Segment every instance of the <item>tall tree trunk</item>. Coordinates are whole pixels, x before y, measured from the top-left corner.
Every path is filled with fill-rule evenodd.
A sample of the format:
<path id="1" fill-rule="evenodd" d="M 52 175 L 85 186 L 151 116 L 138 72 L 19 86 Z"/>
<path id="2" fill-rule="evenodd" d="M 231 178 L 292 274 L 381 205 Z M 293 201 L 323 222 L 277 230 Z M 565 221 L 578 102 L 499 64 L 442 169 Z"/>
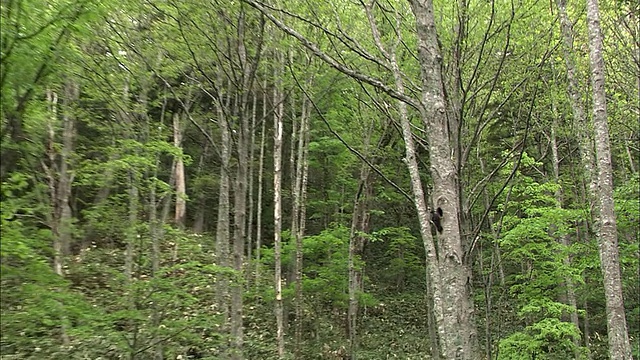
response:
<path id="1" fill-rule="evenodd" d="M 240 128 L 237 134 L 237 140 L 236 144 L 237 154 L 237 171 L 234 190 L 234 228 L 233 251 L 233 267 L 239 277 L 241 276 L 243 269 L 245 246 L 246 228 L 246 210 L 248 158 L 248 119 L 243 108 L 239 113 L 240 121 Z M 244 288 L 239 281 L 232 286 L 231 319 L 231 334 L 233 338 L 233 348 L 232 359 L 242 359 L 243 335 L 242 309 L 243 305 L 242 293 Z M 243 101 L 240 106 L 243 107 L 246 105 Z"/>
<path id="2" fill-rule="evenodd" d="M 282 287 L 282 271 L 281 258 L 282 240 L 281 236 L 282 226 L 282 201 L 281 197 L 282 179 L 282 155 L 283 135 L 284 97 L 281 80 L 279 80 L 283 73 L 281 64 L 283 60 L 276 54 L 276 68 L 274 71 L 274 79 L 277 79 L 273 92 L 273 102 L 276 107 L 274 114 L 274 151 L 273 155 L 274 159 L 274 243 L 275 277 L 275 292 L 276 298 L 275 307 L 275 311 L 277 327 L 276 331 L 277 351 L 279 359 L 283 359 L 285 355 L 284 348 L 284 317 Z"/>
<path id="3" fill-rule="evenodd" d="M 398 106 L 403 139 L 405 144 L 405 162 L 409 171 L 415 207 L 417 212 L 421 235 L 425 249 L 427 265 L 426 278 L 427 291 L 426 296 L 433 317 L 429 315 L 429 322 L 433 318 L 439 330 L 442 326 L 442 322 L 439 315 L 442 311 L 441 306 L 438 305 L 441 300 L 440 278 L 441 278 L 436 248 L 431 232 L 430 217 L 416 158 L 415 143 L 413 136 L 406 103 L 398 100 Z M 372 9 L 370 5 L 365 7 L 372 32 L 376 45 L 389 64 L 393 72 L 395 87 L 398 93 L 404 95 L 405 89 L 402 76 L 395 52 L 395 46 L 389 51 L 383 46 L 378 28 L 372 14 Z M 440 358 L 442 347 L 431 326 L 429 326 L 432 355 L 436 359 Z"/>
<path id="4" fill-rule="evenodd" d="M 299 359 L 301 350 L 300 348 L 299 327 L 301 319 L 297 318 L 302 306 L 302 296 L 301 287 L 298 282 L 298 271 L 302 272 L 302 244 L 298 245 L 298 234 L 300 202 L 300 188 L 302 181 L 302 170 L 299 155 L 301 156 L 302 152 L 302 145 L 297 140 L 303 141 L 303 138 L 298 131 L 298 121 L 296 111 L 296 96 L 288 96 L 291 113 L 291 123 L 292 129 L 290 139 L 290 153 L 289 164 L 290 170 L 292 207 L 291 212 L 291 239 L 295 244 L 295 256 L 293 265 L 290 269 L 290 273 L 287 283 L 292 282 L 294 285 L 294 297 L 292 301 L 294 309 L 294 359 Z M 285 317 L 284 321 L 285 325 L 289 323 L 287 318 L 288 313 L 285 309 Z M 292 56 L 290 52 L 288 62 L 293 63 Z M 300 257 L 300 264 L 298 264 L 298 257 Z"/>
<path id="5" fill-rule="evenodd" d="M 259 153 L 258 174 L 257 204 L 256 219 L 256 243 L 255 260 L 256 264 L 255 273 L 255 284 L 257 290 L 260 284 L 260 269 L 262 238 L 262 216 L 263 194 L 264 170 L 265 135 L 266 131 L 266 122 L 267 116 L 266 105 L 267 103 L 266 78 L 262 87 L 263 91 L 263 99 L 262 97 L 263 107 L 260 147 Z"/>
<path id="6" fill-rule="evenodd" d="M 372 192 L 372 177 L 370 173 L 370 168 L 368 164 L 362 164 L 360 174 L 358 190 L 355 197 L 350 234 L 348 261 L 349 280 L 348 281 L 349 286 L 348 291 L 349 299 L 347 315 L 347 324 L 349 340 L 349 352 L 351 360 L 356 360 L 358 347 L 357 328 L 358 321 L 357 321 L 359 306 L 358 298 L 363 286 L 363 269 L 360 263 L 364 248 L 365 237 L 363 235 L 369 231 L 369 220 L 370 218 L 368 202 Z"/>
<path id="7" fill-rule="evenodd" d="M 124 264 L 124 273 L 127 284 L 130 284 L 133 277 L 133 266 L 135 246 L 135 242 L 137 238 L 138 215 L 139 207 L 139 174 L 136 168 L 130 168 L 127 175 L 128 187 L 128 222 L 125 236 L 126 240 L 126 246 Z M 123 88 L 122 97 L 123 105 L 118 113 L 119 120 L 126 124 L 125 136 L 132 140 L 135 139 L 135 131 L 133 122 L 129 113 L 126 107 L 129 101 L 129 86 L 128 79 L 126 79 Z"/>
<path id="8" fill-rule="evenodd" d="M 613 186 L 613 177 L 606 107 L 606 99 L 604 77 L 603 41 L 600 26 L 600 18 L 597 0 L 587 0 L 587 23 L 589 38 L 591 77 L 593 96 L 593 117 L 598 175 L 599 215 L 600 223 L 597 227 L 601 265 L 604 281 L 610 358 L 614 359 L 631 360 L 632 356 L 626 322 L 621 280 L 618 247 L 616 217 L 614 211 Z"/>
<path id="9" fill-rule="evenodd" d="M 573 49 L 573 37 L 572 24 L 567 14 L 566 5 L 566 0 L 556 0 L 556 4 L 558 9 L 560 20 L 561 33 L 563 41 L 563 50 L 567 72 L 567 79 L 568 83 L 567 92 L 571 105 L 573 116 L 573 126 L 577 135 L 581 157 L 581 161 L 585 176 L 586 183 L 588 183 L 588 190 L 585 195 L 585 201 L 590 207 L 589 216 L 592 221 L 597 218 L 598 201 L 596 193 L 597 189 L 597 185 L 594 166 L 592 137 L 588 130 L 590 127 L 585 114 L 584 106 L 581 99 L 580 86 L 576 73 L 575 55 Z M 587 347 L 589 346 L 587 327 L 588 318 L 585 315 L 585 327 L 584 340 Z M 572 313 L 572 322 L 577 321 Z M 567 289 L 569 298 L 571 290 Z M 584 233 L 588 233 L 589 225 Z"/>
<path id="10" fill-rule="evenodd" d="M 441 208 L 444 214 L 443 231 L 438 237 L 438 252 L 437 257 L 438 271 L 430 267 L 434 288 L 434 304 L 442 354 L 447 359 L 474 359 L 479 357 L 476 332 L 469 286 L 470 272 L 462 257 L 464 253 L 460 231 L 459 216 L 459 197 L 457 179 L 457 170 L 455 162 L 451 157 L 452 152 L 446 116 L 447 110 L 441 71 L 441 59 L 433 12 L 433 4 L 431 0 L 411 0 L 411 7 L 416 19 L 418 43 L 418 56 L 420 60 L 422 76 L 422 84 L 421 115 L 428 139 L 429 147 L 430 172 L 433 180 L 433 200 L 434 208 Z M 434 254 L 428 254 L 427 261 L 434 261 Z M 432 240 L 429 235 L 424 242 Z"/>
<path id="11" fill-rule="evenodd" d="M 308 116 L 305 125 L 307 136 L 302 158 L 303 164 L 301 191 L 300 199 L 301 205 L 299 210 L 300 214 L 299 226 L 296 236 L 296 295 L 296 299 L 299 299 L 300 303 L 296 310 L 296 331 L 295 335 L 299 350 L 301 349 L 303 328 L 304 312 L 303 306 L 304 302 L 302 287 L 303 267 L 303 239 L 305 234 L 306 224 L 306 208 L 307 190 L 309 167 L 308 158 L 309 124 L 308 126 Z M 299 353 L 297 358 L 300 358 Z"/>
<path id="12" fill-rule="evenodd" d="M 252 109 L 251 116 L 249 148 L 248 163 L 248 187 L 247 191 L 248 195 L 247 226 L 246 224 L 247 231 L 246 238 L 247 242 L 246 251 L 247 263 L 251 263 L 252 259 L 253 235 L 253 225 L 255 208 L 254 193 L 254 167 L 255 148 L 256 126 L 256 122 L 257 102 L 258 96 L 254 93 L 252 96 Z M 247 280 L 251 273 L 251 271 L 247 271 Z M 247 281 L 247 287 L 249 285 L 249 281 Z"/>
<path id="13" fill-rule="evenodd" d="M 79 96 L 78 86 L 72 80 L 67 80 L 64 86 L 64 91 L 62 123 L 61 146 L 56 145 L 56 130 L 58 123 L 58 98 L 56 93 L 51 90 L 46 91 L 49 104 L 49 110 L 51 114 L 48 129 L 49 136 L 47 150 L 49 164 L 42 163 L 49 182 L 50 202 L 53 211 L 50 217 L 49 224 L 54 236 L 53 244 L 54 252 L 54 271 L 61 277 L 65 276 L 63 271 L 65 259 L 70 253 L 70 246 L 72 239 L 72 223 L 73 219 L 70 202 L 73 178 L 71 167 L 71 158 L 75 136 L 75 116 L 73 112 L 73 107 Z M 61 318 L 62 322 L 61 331 L 63 345 L 69 345 L 70 341 L 68 334 L 68 318 L 62 313 Z"/>
<path id="14" fill-rule="evenodd" d="M 403 138 L 405 143 L 405 156 L 404 160 L 408 168 L 411 181 L 411 185 L 414 198 L 414 202 L 420 226 L 420 232 L 425 249 L 426 259 L 426 283 L 428 287 L 427 294 L 428 301 L 433 303 L 432 311 L 437 330 L 440 336 L 442 336 L 443 327 L 442 316 L 442 290 L 440 287 L 441 278 L 435 242 L 431 233 L 431 228 L 429 212 L 416 157 L 415 144 L 407 111 L 406 104 L 399 101 L 398 104 Z M 431 341 L 432 356 L 435 358 L 440 358 L 442 352 L 440 342 L 433 343 L 437 336 L 430 335 Z M 397 85 L 401 85 L 399 91 L 404 91 L 402 82 L 398 82 Z"/>
<path id="15" fill-rule="evenodd" d="M 63 242 L 59 235 L 59 223 L 58 218 L 59 214 L 58 207 L 57 191 L 58 184 L 56 180 L 57 176 L 57 164 L 56 135 L 56 125 L 58 121 L 58 94 L 49 88 L 47 91 L 48 110 L 50 114 L 50 118 L 47 125 L 48 129 L 48 141 L 46 150 L 48 159 L 48 164 L 42 161 L 42 165 L 45 171 L 48 181 L 50 204 L 52 209 L 50 217 L 47 221 L 54 235 L 53 243 L 54 255 L 53 267 L 56 274 L 63 276 L 63 261 L 64 257 L 63 250 Z"/>
<path id="16" fill-rule="evenodd" d="M 295 239 L 296 248 L 295 255 L 294 278 L 295 289 L 294 306 L 295 317 L 294 334 L 295 341 L 294 358 L 301 359 L 303 312 L 302 275 L 303 265 L 303 240 L 305 228 L 306 206 L 306 194 L 308 167 L 308 163 L 307 158 L 308 154 L 309 108 L 307 100 L 303 95 L 297 139 L 297 146 L 291 148 L 296 153 L 295 164 L 295 176 L 293 182 L 293 202 L 292 225 L 292 235 Z"/>
<path id="17" fill-rule="evenodd" d="M 559 11 L 561 30 L 563 41 L 563 51 L 567 73 L 567 77 L 568 85 L 567 90 L 573 114 L 573 123 L 578 139 L 582 164 L 585 170 L 585 176 L 589 185 L 590 211 L 592 218 L 596 217 L 597 197 L 597 185 L 594 167 L 592 134 L 589 133 L 590 124 L 587 120 L 580 90 L 581 86 L 576 75 L 576 70 L 575 55 L 573 49 L 573 39 L 572 24 L 567 14 L 566 5 L 566 0 L 555 0 Z"/>
<path id="18" fill-rule="evenodd" d="M 138 184 L 138 175 L 134 170 L 130 170 L 128 177 L 128 227 L 126 237 L 125 264 L 125 277 L 130 284 L 133 276 L 133 263 L 135 244 L 137 237 L 138 213 L 139 202 L 138 195 L 139 197 Z"/>
<path id="19" fill-rule="evenodd" d="M 71 81 L 67 81 L 64 87 L 63 111 L 62 120 L 61 147 L 56 144 L 58 122 L 58 96 L 53 90 L 47 90 L 47 97 L 49 105 L 50 119 L 48 123 L 48 138 L 47 150 L 48 164 L 43 161 L 42 164 L 49 182 L 50 203 L 53 210 L 51 216 L 48 221 L 54 235 L 54 270 L 58 275 L 63 276 L 64 258 L 69 254 L 72 237 L 72 215 L 70 201 L 73 178 L 71 167 L 71 158 L 75 135 L 75 118 L 72 108 L 79 95 L 77 85 Z"/>
<path id="20" fill-rule="evenodd" d="M 205 189 L 201 189 L 197 197 L 194 221 L 192 228 L 193 232 L 197 234 L 204 232 L 205 228 L 206 197 L 207 198 Z M 204 166 L 208 158 L 209 152 L 210 142 L 206 140 L 203 145 L 203 149 L 201 153 L 196 176 L 200 176 L 203 172 Z"/>
<path id="21" fill-rule="evenodd" d="M 73 179 L 74 177 L 71 168 L 71 158 L 73 151 L 73 147 L 75 136 L 75 116 L 73 113 L 73 107 L 79 96 L 79 92 L 78 85 L 69 79 L 65 85 L 65 107 L 63 115 L 62 146 L 60 153 L 60 170 L 58 182 L 58 189 L 57 199 L 59 206 L 59 224 L 60 222 L 59 234 L 62 244 L 63 255 L 68 255 L 70 252 L 70 247 L 72 239 L 72 215 L 70 201 Z"/>
<path id="22" fill-rule="evenodd" d="M 158 221 L 157 210 L 157 197 L 156 192 L 157 170 L 160 165 L 159 159 L 156 159 L 156 165 L 153 171 L 153 177 L 149 179 L 152 183 L 149 190 L 149 231 L 152 245 L 151 254 L 152 265 L 151 272 L 153 279 L 157 279 L 160 266 L 160 230 L 163 224 Z M 160 311 L 158 307 L 157 301 L 152 301 L 152 314 L 151 319 L 153 335 L 154 360 L 162 360 L 164 357 L 162 342 L 158 335 L 158 331 L 160 324 Z"/>
<path id="23" fill-rule="evenodd" d="M 175 159 L 175 168 L 174 166 L 176 195 L 175 206 L 175 216 L 174 220 L 177 227 L 184 230 L 186 215 L 186 185 L 184 163 L 182 156 L 180 156 Z M 177 149 L 182 150 L 183 128 L 181 124 L 181 115 L 178 111 L 173 114 L 173 123 L 174 145 Z"/>
<path id="24" fill-rule="evenodd" d="M 230 232 L 230 170 L 231 142 L 228 122 L 223 107 L 222 99 L 218 99 L 217 108 L 218 120 L 221 137 L 219 146 L 221 159 L 218 207 L 218 214 L 216 230 L 216 265 L 223 267 L 230 267 L 229 258 Z M 222 330 L 223 334 L 229 332 L 229 314 L 228 295 L 229 279 L 227 275 L 222 275 L 217 280 L 217 302 L 219 310 L 223 318 L 223 325 Z M 227 350 L 226 345 L 221 351 L 224 355 Z"/>
<path id="25" fill-rule="evenodd" d="M 173 159 L 172 176 L 175 182 L 175 205 L 174 222 L 178 229 L 183 230 L 185 228 L 187 204 L 186 199 L 186 184 L 184 162 L 182 154 L 182 145 L 184 129 L 181 120 L 181 112 L 176 111 L 172 116 L 174 139 L 174 146 L 180 151 L 181 155 Z M 173 245 L 172 254 L 173 263 L 177 261 L 180 241 L 175 241 Z M 187 99 L 185 107 L 189 108 L 191 100 Z"/>
<path id="26" fill-rule="evenodd" d="M 73 113 L 73 107 L 79 96 L 78 84 L 68 79 L 65 86 L 65 107 L 63 115 L 62 146 L 60 153 L 60 169 L 58 181 L 57 206 L 59 213 L 58 217 L 59 223 L 58 234 L 62 252 L 63 259 L 70 254 L 70 248 L 73 236 L 72 231 L 72 224 L 73 218 L 70 203 L 73 179 L 73 174 L 71 171 L 71 159 L 75 135 L 75 116 Z M 62 340 L 63 344 L 68 346 L 70 342 L 67 330 L 69 326 L 67 317 L 63 314 L 62 319 Z"/>

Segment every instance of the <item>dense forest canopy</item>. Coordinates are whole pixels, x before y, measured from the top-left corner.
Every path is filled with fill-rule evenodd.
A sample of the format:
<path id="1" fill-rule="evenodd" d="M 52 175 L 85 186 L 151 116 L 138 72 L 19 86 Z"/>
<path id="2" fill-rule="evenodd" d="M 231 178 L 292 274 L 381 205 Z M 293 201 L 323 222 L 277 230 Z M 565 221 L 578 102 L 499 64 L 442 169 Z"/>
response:
<path id="1" fill-rule="evenodd" d="M 2 0 L 0 80 L 1 99 L 1 271 L 0 358 L 13 359 L 631 359 L 640 357 L 640 44 L 639 5 L 635 1 L 441 0 L 226 0 L 194 1 Z"/>

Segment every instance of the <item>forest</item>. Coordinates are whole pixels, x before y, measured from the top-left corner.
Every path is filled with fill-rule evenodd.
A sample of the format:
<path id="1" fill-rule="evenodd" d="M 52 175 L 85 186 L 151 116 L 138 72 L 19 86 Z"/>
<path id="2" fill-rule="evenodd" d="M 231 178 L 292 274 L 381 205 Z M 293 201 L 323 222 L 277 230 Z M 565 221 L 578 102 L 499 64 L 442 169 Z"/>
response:
<path id="1" fill-rule="evenodd" d="M 635 0 L 192 0 L 1 0 L 0 45 L 1 136 L 0 359 L 262 359 L 625 360 L 640 359 L 640 4 Z"/>

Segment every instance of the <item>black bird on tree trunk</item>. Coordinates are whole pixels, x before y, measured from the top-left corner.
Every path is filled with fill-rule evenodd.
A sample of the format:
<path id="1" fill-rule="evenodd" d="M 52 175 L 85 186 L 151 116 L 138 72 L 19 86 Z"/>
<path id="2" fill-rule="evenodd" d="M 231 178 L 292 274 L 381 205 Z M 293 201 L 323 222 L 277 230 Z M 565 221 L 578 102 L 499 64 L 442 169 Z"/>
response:
<path id="1" fill-rule="evenodd" d="M 437 231 L 441 234 L 443 230 L 442 224 L 441 224 L 443 216 L 443 210 L 439 207 L 434 211 L 433 209 L 431 212 L 431 221 L 434 225 Z"/>

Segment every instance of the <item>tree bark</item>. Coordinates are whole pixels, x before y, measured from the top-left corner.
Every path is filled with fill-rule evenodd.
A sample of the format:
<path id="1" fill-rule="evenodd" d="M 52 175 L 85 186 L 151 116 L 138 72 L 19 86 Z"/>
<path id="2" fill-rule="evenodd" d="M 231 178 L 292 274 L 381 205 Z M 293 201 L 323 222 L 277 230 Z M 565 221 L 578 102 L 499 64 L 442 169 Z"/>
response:
<path id="1" fill-rule="evenodd" d="M 216 264 L 222 267 L 226 267 L 230 266 L 229 260 L 230 228 L 230 172 L 231 142 L 228 122 L 223 107 L 222 98 L 216 103 L 220 135 L 221 137 L 219 146 L 221 159 L 218 207 L 218 215 L 216 229 Z M 229 279 L 227 275 L 221 275 L 217 280 L 217 302 L 219 311 L 222 315 L 223 320 L 222 333 L 229 331 L 229 312 L 228 295 Z M 226 353 L 226 349 L 222 348 L 221 353 Z"/>
<path id="2" fill-rule="evenodd" d="M 156 279 L 160 268 L 160 228 L 164 225 L 158 221 L 157 210 L 156 180 L 157 174 L 157 169 L 160 164 L 156 158 L 156 166 L 153 172 L 153 177 L 149 179 L 152 183 L 149 190 L 149 231 L 152 245 L 151 254 L 152 266 L 151 270 L 152 278 Z M 154 351 L 153 360 L 162 360 L 164 357 L 163 347 L 158 334 L 160 323 L 160 311 L 158 307 L 157 301 L 152 301 L 151 305 L 152 309 L 151 321 L 153 335 Z"/>
<path id="3" fill-rule="evenodd" d="M 291 125 L 289 153 L 289 171 L 291 206 L 290 241 L 294 242 L 296 249 L 294 256 L 293 266 L 287 267 L 286 283 L 294 283 L 294 297 L 297 296 L 297 284 L 296 280 L 297 276 L 297 237 L 299 221 L 300 198 L 299 185 L 301 182 L 301 173 L 297 174 L 297 168 L 296 164 L 297 158 L 297 140 L 300 134 L 298 130 L 299 120 L 296 113 L 296 97 L 294 93 L 290 93 L 287 97 L 290 113 L 290 121 Z M 300 352 L 297 330 L 298 320 L 295 316 L 297 315 L 301 304 L 297 299 L 292 299 L 294 318 L 294 345 L 293 350 L 294 358 L 298 359 Z M 289 324 L 290 310 L 289 312 L 285 305 L 284 316 L 285 332 Z M 287 63 L 292 64 L 294 60 L 292 55 L 289 51 L 286 56 L 288 56 Z"/>
<path id="4" fill-rule="evenodd" d="M 566 5 L 566 0 L 556 0 L 560 21 L 561 33 L 563 40 L 563 50 L 567 72 L 567 78 L 568 84 L 567 91 L 571 106 L 573 115 L 573 126 L 577 135 L 581 157 L 581 162 L 588 185 L 589 190 L 585 196 L 586 203 L 590 204 L 590 221 L 597 218 L 596 212 L 598 204 L 596 193 L 596 179 L 594 167 L 592 136 L 589 133 L 589 124 L 586 118 L 584 107 L 579 89 L 580 87 L 576 74 L 576 70 L 575 57 L 573 49 L 573 37 L 572 24 L 567 14 Z M 569 281 L 567 284 L 567 295 L 570 305 L 574 305 L 575 299 L 575 293 Z M 585 325 L 584 342 L 587 347 L 589 346 L 588 333 L 588 320 L 585 316 Z M 572 313 L 571 318 L 574 324 L 579 323 L 577 315 Z M 554 171 L 560 172 L 554 168 Z"/>
<path id="5" fill-rule="evenodd" d="M 59 233 L 62 243 L 63 255 L 69 255 L 72 238 L 72 213 L 70 204 L 70 200 L 74 175 L 71 169 L 71 159 L 75 136 L 75 116 L 73 113 L 73 107 L 79 96 L 79 92 L 78 85 L 69 79 L 65 85 L 65 107 L 63 115 L 62 146 L 60 153 L 60 170 L 58 184 L 59 182 L 57 198 L 59 205 L 59 215 L 60 229 Z"/>
<path id="6" fill-rule="evenodd" d="M 239 112 L 240 124 L 236 142 L 237 156 L 237 171 L 234 183 L 234 205 L 233 268 L 237 272 L 237 276 L 241 277 L 243 270 L 245 240 L 246 236 L 246 220 L 248 169 L 248 119 L 246 115 L 245 107 L 246 103 L 243 100 L 240 105 L 242 108 Z M 242 319 L 243 307 L 242 293 L 244 288 L 238 280 L 231 288 L 232 299 L 231 306 L 231 334 L 233 338 L 233 349 L 232 358 L 239 360 L 243 358 L 243 323 Z"/>
<path id="7" fill-rule="evenodd" d="M 52 210 L 50 217 L 47 221 L 54 235 L 53 243 L 54 257 L 53 267 L 56 274 L 63 276 L 62 270 L 64 257 L 62 240 L 59 235 L 58 207 L 57 190 L 58 185 L 56 180 L 57 156 L 55 141 L 55 128 L 58 116 L 58 94 L 49 88 L 47 91 L 48 110 L 50 114 L 50 118 L 47 125 L 48 129 L 48 142 L 46 150 L 49 164 L 42 162 L 48 181 L 50 203 Z"/>
<path id="8" fill-rule="evenodd" d="M 274 232 L 275 290 L 276 300 L 275 304 L 276 326 L 276 337 L 278 358 L 282 359 L 285 357 L 284 346 L 284 317 L 282 287 L 282 271 L 281 258 L 282 240 L 281 236 L 282 226 L 282 201 L 281 197 L 282 179 L 282 154 L 283 136 L 284 96 L 280 79 L 282 75 L 281 65 L 282 59 L 277 59 L 274 74 L 277 83 L 273 91 L 273 102 L 276 107 L 274 114 L 274 151 L 273 155 L 274 161 Z"/>
<path id="9" fill-rule="evenodd" d="M 442 354 L 445 359 L 477 359 L 479 355 L 472 303 L 469 286 L 470 272 L 463 260 L 464 251 L 460 232 L 459 215 L 459 199 L 456 164 L 452 156 L 452 152 L 448 128 L 446 100 L 444 94 L 441 70 L 441 58 L 433 13 L 433 4 L 431 0 L 411 0 L 410 4 L 416 19 L 418 43 L 418 55 L 421 66 L 422 80 L 421 117 L 425 127 L 429 145 L 430 172 L 433 180 L 433 200 L 434 208 L 440 207 L 444 212 L 443 231 L 438 237 L 438 252 L 437 257 L 438 271 L 432 268 L 434 287 L 434 304 Z M 434 261 L 433 254 L 427 260 Z"/>
<path id="10" fill-rule="evenodd" d="M 264 171 L 265 134 L 266 132 L 266 120 L 267 116 L 266 107 L 267 102 L 266 79 L 263 85 L 263 109 L 261 131 L 261 135 L 259 155 L 258 174 L 257 204 L 256 219 L 256 239 L 255 260 L 256 264 L 255 273 L 255 284 L 257 290 L 259 288 L 260 280 L 260 269 L 262 238 L 262 215 L 263 193 Z"/>
<path id="11" fill-rule="evenodd" d="M 43 161 L 42 164 L 49 183 L 49 189 L 50 203 L 52 207 L 52 213 L 48 222 L 54 236 L 54 270 L 58 275 L 63 276 L 64 259 L 70 252 L 70 246 L 72 239 L 72 223 L 73 219 L 70 202 L 73 178 L 71 167 L 71 158 L 75 136 L 75 118 L 72 108 L 79 95 L 77 85 L 69 80 L 64 86 L 64 91 L 61 140 L 61 147 L 56 144 L 58 121 L 58 94 L 51 90 L 47 90 L 48 109 L 51 114 L 48 124 L 48 139 L 47 150 L 48 164 Z"/>
<path id="12" fill-rule="evenodd" d="M 599 215 L 600 224 L 597 228 L 601 266 L 604 279 L 609 347 L 610 359 L 632 360 L 631 348 L 627 329 L 623 299 L 618 248 L 616 217 L 614 211 L 613 186 L 613 176 L 607 116 L 604 71 L 603 42 L 600 24 L 600 18 L 597 0 L 587 0 L 587 24 L 589 36 L 589 48 L 593 105 L 593 118 L 598 175 Z"/>
<path id="13" fill-rule="evenodd" d="M 360 176 L 358 190 L 355 196 L 350 236 L 348 260 L 349 280 L 349 288 L 348 292 L 349 296 L 349 301 L 347 315 L 347 319 L 349 342 L 349 352 L 351 360 L 357 360 L 357 354 L 358 344 L 357 331 L 359 302 L 358 297 L 363 287 L 363 271 L 362 267 L 359 263 L 363 254 L 365 238 L 363 234 L 369 232 L 369 221 L 370 217 L 368 204 L 372 191 L 372 177 L 370 173 L 370 167 L 366 164 L 362 164 L 360 172 Z"/>
<path id="14" fill-rule="evenodd" d="M 65 275 L 63 270 L 66 256 L 70 254 L 70 245 L 73 237 L 72 228 L 73 219 L 70 202 L 73 178 L 71 167 L 71 158 L 75 136 L 75 116 L 72 109 L 79 95 L 78 85 L 68 79 L 64 86 L 64 91 L 62 123 L 62 143 L 60 147 L 56 144 L 56 129 L 58 125 L 58 96 L 53 90 L 47 90 L 47 98 L 49 105 L 50 118 L 48 124 L 48 136 L 47 153 L 49 161 L 48 165 L 42 160 L 42 164 L 49 183 L 50 204 L 52 208 L 52 213 L 48 218 L 48 222 L 53 234 L 54 262 L 54 272 L 63 278 Z M 69 345 L 70 341 L 67 330 L 68 326 L 68 318 L 61 313 L 61 336 L 63 345 Z"/>
<path id="15" fill-rule="evenodd" d="M 175 215 L 174 220 L 177 227 L 184 230 L 186 215 L 186 187 L 184 163 L 182 156 L 175 158 L 175 166 L 174 170 L 175 174 L 175 186 L 176 190 L 175 211 Z M 182 150 L 183 129 L 181 123 L 181 116 L 179 112 L 174 112 L 173 117 L 174 145 L 177 149 Z"/>
<path id="16" fill-rule="evenodd" d="M 247 221 L 246 230 L 247 228 L 246 241 L 247 239 L 246 254 L 247 262 L 251 263 L 252 259 L 253 243 L 253 232 L 254 230 L 253 225 L 255 208 L 254 193 L 254 168 L 255 148 L 256 126 L 256 116 L 258 95 L 254 93 L 252 99 L 251 122 L 249 131 L 250 133 L 248 163 L 248 187 L 247 192 L 248 196 Z M 247 280 L 248 280 L 251 273 L 251 271 L 247 271 Z M 250 281 L 246 281 L 248 286 Z"/>
<path id="17" fill-rule="evenodd" d="M 205 189 L 201 189 L 197 197 L 197 203 L 195 212 L 194 221 L 192 228 L 193 232 L 197 234 L 202 234 L 205 230 L 205 222 L 206 206 L 207 198 Z M 203 145 L 203 149 L 200 158 L 199 162 L 196 176 L 200 176 L 203 171 L 204 165 L 208 159 L 209 153 L 210 142 L 205 141 Z"/>
<path id="18" fill-rule="evenodd" d="M 295 341 L 294 358 L 301 359 L 303 309 L 302 277 L 303 263 L 303 240 L 306 222 L 306 196 L 308 165 L 307 157 L 308 157 L 309 108 L 307 99 L 303 96 L 302 101 L 299 126 L 297 138 L 297 146 L 291 148 L 296 153 L 295 164 L 295 175 L 293 183 L 293 202 L 292 227 L 292 234 L 295 238 L 296 249 L 295 254 L 294 282 L 295 286 L 295 290 L 294 311 L 295 315 L 294 334 Z"/>
<path id="19" fill-rule="evenodd" d="M 580 85 L 576 73 L 575 55 L 573 49 L 573 37 L 572 24 L 567 14 L 566 7 L 566 0 L 555 0 L 559 11 L 561 30 L 563 41 L 563 51 L 567 73 L 567 77 L 568 85 L 567 90 L 573 114 L 574 129 L 578 138 L 582 164 L 585 170 L 586 179 L 589 185 L 589 195 L 591 206 L 590 211 L 592 218 L 595 218 L 597 204 L 596 187 L 597 185 L 594 167 L 593 148 L 593 141 L 592 136 L 589 132 L 590 125 L 586 117 L 580 91 Z"/>

